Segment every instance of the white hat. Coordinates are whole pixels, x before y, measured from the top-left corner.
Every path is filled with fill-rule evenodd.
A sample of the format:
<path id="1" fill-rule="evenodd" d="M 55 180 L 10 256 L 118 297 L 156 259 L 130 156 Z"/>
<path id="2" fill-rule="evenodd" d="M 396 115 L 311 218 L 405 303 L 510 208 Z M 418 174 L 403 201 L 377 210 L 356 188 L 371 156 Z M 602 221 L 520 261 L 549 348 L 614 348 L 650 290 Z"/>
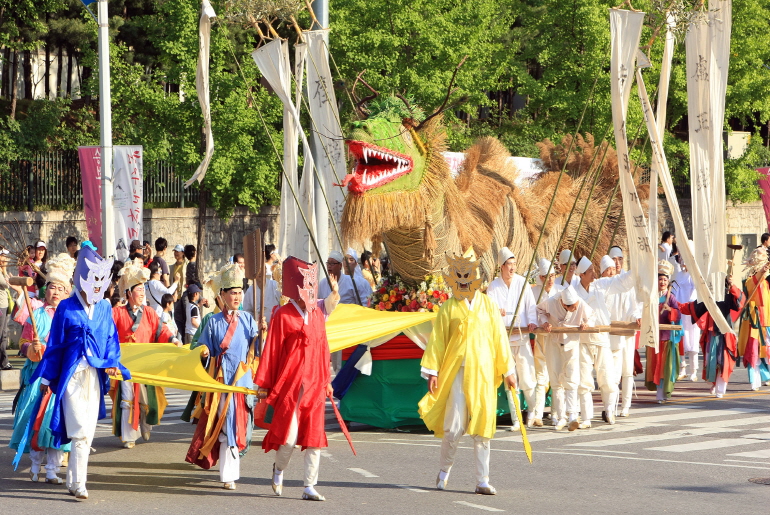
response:
<path id="1" fill-rule="evenodd" d="M 612 258 L 620 258 L 624 257 L 623 253 L 621 248 L 617 246 L 613 246 L 609 251 L 608 255 Z"/>
<path id="2" fill-rule="evenodd" d="M 36 244 L 36 248 L 46 248 L 46 243 L 42 241 L 38 241 Z"/>
<path id="3" fill-rule="evenodd" d="M 47 274 L 46 276 L 47 282 L 57 283 L 68 288 L 71 286 L 72 279 L 77 262 L 66 253 L 61 253 L 48 261 L 46 265 L 47 269 Z"/>
<path id="4" fill-rule="evenodd" d="M 184 252 L 184 246 L 180 245 L 182 244 L 178 244 L 174 247 L 173 251 L 176 252 Z"/>
<path id="5" fill-rule="evenodd" d="M 583 256 L 577 265 L 577 274 L 581 274 L 585 273 L 587 269 L 589 269 L 592 265 L 591 261 L 587 258 L 588 257 Z"/>
<path id="6" fill-rule="evenodd" d="M 541 258 L 539 262 L 538 268 L 539 268 L 538 272 L 540 276 L 545 276 L 549 275 L 554 272 L 552 262 L 544 258 Z"/>
<path id="7" fill-rule="evenodd" d="M 351 247 L 349 247 L 346 252 L 346 255 L 350 257 L 351 257 L 357 261 L 359 261 L 359 257 L 356 251 Z"/>
<path id="8" fill-rule="evenodd" d="M 570 285 L 565 288 L 561 291 L 561 299 L 564 305 L 570 306 L 578 302 L 579 298 L 574 288 Z"/>
<path id="9" fill-rule="evenodd" d="M 332 259 L 340 263 L 344 263 L 344 257 L 341 252 L 335 250 L 335 251 L 330 252 L 329 257 L 329 259 Z"/>
<path id="10" fill-rule="evenodd" d="M 8 255 L 10 253 L 7 249 L 3 248 L 0 248 L 0 255 Z"/>
<path id="11" fill-rule="evenodd" d="M 501 267 L 506 262 L 510 259 L 515 257 L 514 253 L 507 247 L 500 248 L 498 255 L 498 266 Z"/>
<path id="12" fill-rule="evenodd" d="M 602 274 L 605 270 L 612 267 L 613 268 L 615 267 L 615 263 L 613 259 L 608 255 L 606 255 L 601 258 L 600 265 L 600 270 Z"/>
<path id="13" fill-rule="evenodd" d="M 664 275 L 670 278 L 674 271 L 674 266 L 667 260 L 658 260 L 658 275 Z M 767 262 L 767 253 L 763 249 L 764 257 L 764 261 Z"/>
<path id="14" fill-rule="evenodd" d="M 573 256 L 570 249 L 564 249 L 559 255 L 559 265 L 563 265 L 567 264 L 568 261 L 575 262 L 576 260 L 574 254 Z"/>

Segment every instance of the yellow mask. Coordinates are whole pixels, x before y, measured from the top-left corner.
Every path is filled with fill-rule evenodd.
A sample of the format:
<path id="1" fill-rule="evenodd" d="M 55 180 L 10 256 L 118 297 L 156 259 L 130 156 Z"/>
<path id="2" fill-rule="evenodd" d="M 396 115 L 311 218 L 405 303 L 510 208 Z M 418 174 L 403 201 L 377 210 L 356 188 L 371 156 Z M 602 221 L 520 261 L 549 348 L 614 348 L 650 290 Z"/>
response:
<path id="1" fill-rule="evenodd" d="M 444 274 L 445 281 L 452 290 L 453 296 L 459 300 L 471 300 L 474 296 L 476 291 L 481 287 L 482 281 L 479 274 L 478 267 L 478 263 L 475 259 L 475 255 L 471 249 L 462 256 L 447 257 L 448 269 L 448 273 Z"/>

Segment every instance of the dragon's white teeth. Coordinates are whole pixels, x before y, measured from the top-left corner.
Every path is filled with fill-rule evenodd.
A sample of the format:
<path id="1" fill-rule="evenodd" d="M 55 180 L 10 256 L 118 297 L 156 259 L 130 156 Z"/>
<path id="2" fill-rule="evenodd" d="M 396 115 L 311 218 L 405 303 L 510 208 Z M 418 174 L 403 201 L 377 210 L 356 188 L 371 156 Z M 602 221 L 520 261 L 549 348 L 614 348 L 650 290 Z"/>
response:
<path id="1" fill-rule="evenodd" d="M 367 163 L 368 163 L 369 148 L 364 148 L 363 150 L 363 154 L 364 162 Z"/>

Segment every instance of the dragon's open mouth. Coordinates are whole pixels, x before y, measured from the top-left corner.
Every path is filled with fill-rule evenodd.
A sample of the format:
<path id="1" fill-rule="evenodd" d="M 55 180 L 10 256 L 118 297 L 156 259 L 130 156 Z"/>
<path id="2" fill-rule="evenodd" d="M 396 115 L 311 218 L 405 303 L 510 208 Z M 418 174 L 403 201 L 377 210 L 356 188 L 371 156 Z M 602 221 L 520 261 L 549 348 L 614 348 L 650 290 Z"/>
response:
<path id="1" fill-rule="evenodd" d="M 367 142 L 351 140 L 346 142 L 350 153 L 354 159 L 353 171 L 344 178 L 343 185 L 347 185 L 349 190 L 355 193 L 362 193 L 370 189 L 384 185 L 412 171 L 414 165 L 411 157 Z"/>
<path id="2" fill-rule="evenodd" d="M 462 291 L 469 291 L 470 287 L 469 286 L 470 283 L 458 283 L 459 290 Z"/>

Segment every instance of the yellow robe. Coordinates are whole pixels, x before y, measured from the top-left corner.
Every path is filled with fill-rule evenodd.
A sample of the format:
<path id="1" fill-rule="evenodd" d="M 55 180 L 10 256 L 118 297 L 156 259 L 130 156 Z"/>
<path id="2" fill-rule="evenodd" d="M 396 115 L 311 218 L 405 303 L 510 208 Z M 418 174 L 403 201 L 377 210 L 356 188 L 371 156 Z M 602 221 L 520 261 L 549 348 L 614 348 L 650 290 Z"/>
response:
<path id="1" fill-rule="evenodd" d="M 760 342 L 759 351 L 759 358 L 766 358 L 766 347 L 761 344 L 762 340 L 759 333 L 760 329 L 754 328 L 753 325 L 759 325 L 762 331 L 766 325 L 770 325 L 770 287 L 767 282 L 765 277 L 761 277 L 758 283 L 754 276 L 750 276 L 745 282 L 745 287 L 748 295 L 747 299 L 751 297 L 758 284 L 760 289 L 753 297 L 747 309 L 752 323 L 750 324 L 745 320 L 741 323 L 738 341 L 738 355 L 744 357 L 749 337 L 754 338 Z M 759 312 L 759 320 L 757 320 L 757 312 Z"/>
<path id="2" fill-rule="evenodd" d="M 467 404 L 469 420 L 466 434 L 491 438 L 495 435 L 496 425 L 497 390 L 506 372 L 513 370 L 514 366 L 507 335 L 499 309 L 492 299 L 477 290 L 470 311 L 464 301 L 451 298 L 441 306 L 420 366 L 438 371 L 438 387 L 435 394 L 427 393 L 418 404 L 420 416 L 436 437 L 443 438 L 446 406 L 452 384 L 464 360 L 465 366 L 463 389 Z"/>

